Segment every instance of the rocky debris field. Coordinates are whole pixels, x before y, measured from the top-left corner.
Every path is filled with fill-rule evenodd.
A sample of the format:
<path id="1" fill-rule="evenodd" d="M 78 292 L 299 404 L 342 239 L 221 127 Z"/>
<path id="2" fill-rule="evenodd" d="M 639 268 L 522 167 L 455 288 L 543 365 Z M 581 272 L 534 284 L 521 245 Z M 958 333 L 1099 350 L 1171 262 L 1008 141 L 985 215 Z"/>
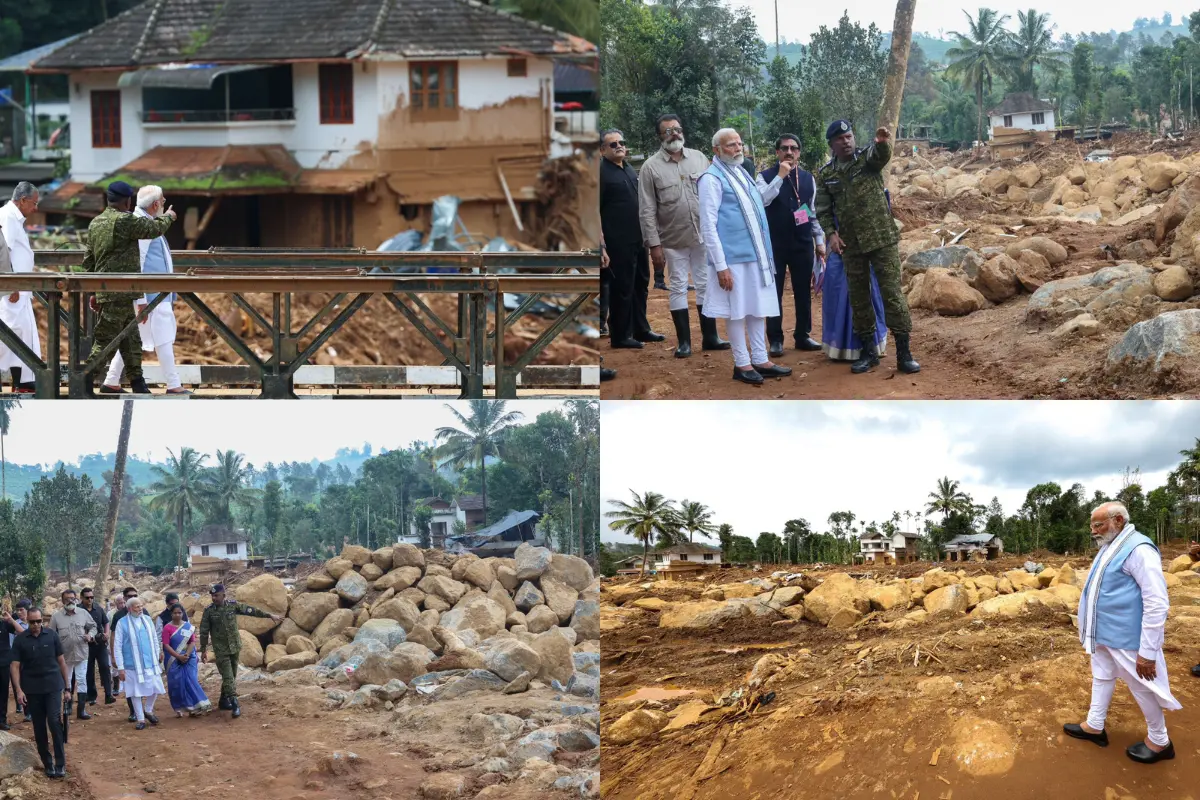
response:
<path id="1" fill-rule="evenodd" d="M 471 744 L 457 759 L 431 751 L 448 764 L 446 774 L 431 777 L 421 789 L 424 798 L 506 797 L 529 788 L 576 797 L 597 796 L 599 779 L 599 583 L 586 560 L 522 544 L 511 559 L 456 556 L 403 544 L 374 551 L 350 545 L 321 569 L 291 586 L 267 573 L 229 590 L 237 600 L 286 617 L 278 626 L 270 619 L 238 617 L 242 645 L 240 682 L 320 695 L 319 712 L 390 713 L 396 730 L 414 734 L 418 742 L 438 728 L 448 741 Z M 198 622 L 209 601 L 207 595 L 179 592 L 190 618 Z M 166 607 L 160 594 L 141 592 L 152 614 Z"/>
<path id="2" fill-rule="evenodd" d="M 1045 568 L 994 570 L 994 563 L 969 563 L 915 572 L 919 565 L 762 574 L 740 581 L 657 581 L 605 584 L 601 590 L 603 797 L 616 798 L 802 797 L 991 798 L 1003 787 L 1013 796 L 1039 796 L 1038 770 L 1078 774 L 1079 796 L 1152 798 L 1200 777 L 1200 767 L 1154 773 L 1155 783 L 1128 774 L 1120 750 L 1112 748 L 1099 767 L 1091 751 L 1077 752 L 1060 727 L 1085 715 L 1092 681 L 1074 617 L 1089 561 L 1056 559 Z M 1185 707 L 1200 694 L 1188 673 L 1200 635 L 1200 568 L 1184 555 L 1164 563 L 1172 604 L 1165 645 L 1173 687 Z M 1129 694 L 1120 689 L 1110 716 L 1109 736 L 1128 745 L 1144 734 L 1144 724 Z M 1200 723 L 1183 713 L 1167 717 L 1177 749 L 1200 750 Z M 1059 765 L 1068 752 L 1088 760 Z"/>

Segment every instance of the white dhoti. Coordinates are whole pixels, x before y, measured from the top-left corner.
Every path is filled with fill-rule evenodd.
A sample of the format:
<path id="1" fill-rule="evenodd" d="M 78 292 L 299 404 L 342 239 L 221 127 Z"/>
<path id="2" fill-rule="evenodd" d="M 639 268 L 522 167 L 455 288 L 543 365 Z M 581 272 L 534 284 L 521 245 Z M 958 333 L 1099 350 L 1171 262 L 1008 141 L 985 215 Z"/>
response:
<path id="1" fill-rule="evenodd" d="M 144 351 L 156 353 L 164 375 L 164 381 L 168 389 L 181 388 L 181 381 L 175 367 L 173 347 L 177 331 L 177 324 L 173 308 L 165 299 L 148 315 L 147 320 L 138 324 L 138 329 Z M 124 363 L 118 350 L 113 356 L 104 383 L 110 386 L 117 386 L 121 385 Z M 135 312 L 140 310 L 139 304 L 135 303 Z"/>
<path id="2" fill-rule="evenodd" d="M 32 303 L 32 292 L 20 292 L 20 298 L 14 303 L 9 300 L 10 295 L 4 295 L 0 302 L 0 318 L 40 359 L 42 355 L 36 317 Z M 0 344 L 0 370 L 10 370 L 14 367 L 28 368 L 9 347 Z M 23 376 L 22 380 L 28 382 L 32 377 L 32 372 Z"/>
<path id="3" fill-rule="evenodd" d="M 696 288 L 696 306 L 704 306 L 706 298 L 706 287 L 710 281 L 707 270 L 705 245 L 701 243 L 689 248 L 672 249 L 664 247 L 664 257 L 667 265 L 669 294 L 669 307 L 671 311 L 688 309 L 688 290 L 689 280 L 693 281 Z"/>
<path id="4" fill-rule="evenodd" d="M 1092 730 L 1103 730 L 1108 709 L 1114 693 L 1116 679 L 1120 678 L 1129 688 L 1146 720 L 1149 741 L 1158 746 L 1166 746 L 1169 742 L 1164 714 L 1164 710 L 1180 710 L 1182 706 L 1170 691 L 1165 661 L 1160 650 L 1156 659 L 1156 676 L 1151 682 L 1141 678 L 1136 673 L 1137 651 L 1115 649 L 1097 644 L 1095 653 L 1091 657 L 1093 680 L 1092 695 L 1087 724 Z"/>
<path id="5" fill-rule="evenodd" d="M 765 318 L 779 315 L 779 304 L 773 284 L 764 285 L 761 271 L 755 262 L 728 264 L 733 280 L 733 291 L 725 291 L 718 282 L 716 268 L 710 263 L 707 295 L 703 310 L 704 316 L 727 319 L 726 327 L 735 366 L 741 368 L 768 363 Z"/>
<path id="6" fill-rule="evenodd" d="M 126 680 L 121 684 L 127 698 L 148 697 L 166 693 L 162 678 L 156 670 L 148 673 L 144 672 L 140 680 L 135 670 L 126 669 Z"/>

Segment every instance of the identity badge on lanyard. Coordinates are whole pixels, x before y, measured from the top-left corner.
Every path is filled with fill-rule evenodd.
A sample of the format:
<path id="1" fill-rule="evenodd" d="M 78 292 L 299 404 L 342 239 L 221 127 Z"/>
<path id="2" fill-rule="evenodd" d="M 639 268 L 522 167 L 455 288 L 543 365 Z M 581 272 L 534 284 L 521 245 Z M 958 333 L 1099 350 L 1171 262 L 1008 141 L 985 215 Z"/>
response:
<path id="1" fill-rule="evenodd" d="M 807 204 L 801 204 L 794 214 L 796 225 L 802 225 L 808 223 L 811 218 L 811 212 Z"/>

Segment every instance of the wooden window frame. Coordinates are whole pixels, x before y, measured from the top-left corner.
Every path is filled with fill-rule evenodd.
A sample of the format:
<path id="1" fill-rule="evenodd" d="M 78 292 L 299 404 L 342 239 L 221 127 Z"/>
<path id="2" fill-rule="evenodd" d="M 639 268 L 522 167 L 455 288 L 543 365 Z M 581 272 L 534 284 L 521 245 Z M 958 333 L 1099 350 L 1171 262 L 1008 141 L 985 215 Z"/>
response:
<path id="1" fill-rule="evenodd" d="M 410 79 L 409 84 L 410 93 L 409 102 L 411 119 L 415 121 L 456 121 L 459 117 L 461 87 L 459 80 L 460 73 L 457 61 L 434 61 L 432 62 L 411 62 L 409 66 Z M 429 89 L 431 74 L 437 74 L 437 89 Z M 431 97 L 436 98 L 437 108 L 430 108 Z"/>
<path id="2" fill-rule="evenodd" d="M 1003 115 L 1002 118 L 1003 127 L 1008 128 L 1012 128 L 1013 126 L 1012 120 L 1014 115 Z"/>
<path id="3" fill-rule="evenodd" d="M 235 543 L 226 543 L 226 555 L 239 555 L 239 544 Z"/>
<path id="4" fill-rule="evenodd" d="M 209 545 L 201 545 L 201 557 L 209 557 Z"/>
<path id="5" fill-rule="evenodd" d="M 92 148 L 97 149 L 120 149 L 122 145 L 121 106 L 121 93 L 119 89 L 113 90 L 91 90 L 90 102 L 91 106 L 91 118 Z"/>
<path id="6" fill-rule="evenodd" d="M 1041 124 L 1045 125 L 1045 112 L 1032 112 L 1032 124 L 1037 125 Z"/>
<path id="7" fill-rule="evenodd" d="M 516 77 L 523 78 L 528 76 L 528 63 L 526 58 L 509 58 L 507 61 L 507 76 L 511 78 Z"/>
<path id="8" fill-rule="evenodd" d="M 354 76 L 353 65 L 346 63 L 326 63 L 318 65 L 320 124 L 354 124 Z"/>

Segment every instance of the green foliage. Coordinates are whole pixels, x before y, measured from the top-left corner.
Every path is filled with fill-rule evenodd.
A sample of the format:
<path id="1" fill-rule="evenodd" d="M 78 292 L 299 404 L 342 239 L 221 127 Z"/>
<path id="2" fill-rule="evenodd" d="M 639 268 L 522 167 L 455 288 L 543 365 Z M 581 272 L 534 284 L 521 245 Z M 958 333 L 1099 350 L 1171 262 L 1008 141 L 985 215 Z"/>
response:
<path id="1" fill-rule="evenodd" d="M 3 498 L 0 502 L 0 597 L 15 599 L 21 596 L 39 597 L 45 573 L 45 555 L 40 538 L 18 527 L 12 501 Z"/>
<path id="2" fill-rule="evenodd" d="M 848 119 L 858 131 L 874 131 L 875 118 L 882 95 L 888 55 L 882 48 L 883 35 L 873 23 L 867 29 L 851 21 L 845 12 L 835 28 L 821 27 L 813 34 L 800 62 L 802 86 L 816 92 L 829 119 L 822 119 L 822 143 L 825 126 L 834 119 Z"/>
<path id="3" fill-rule="evenodd" d="M 730 553 L 732 545 L 733 533 L 732 525 L 726 524 L 719 525 L 718 534 L 720 545 L 726 560 L 730 559 Z"/>
<path id="4" fill-rule="evenodd" d="M 436 432 L 436 440 L 441 443 L 437 450 L 437 454 L 448 459 L 449 464 L 458 467 L 476 463 L 480 470 L 481 488 L 485 512 L 488 523 L 494 521 L 494 509 L 489 507 L 485 463 L 486 458 L 490 456 L 499 457 L 504 446 L 504 439 L 507 430 L 523 417 L 520 411 L 507 411 L 507 400 L 470 400 L 470 412 L 465 416 L 452 406 L 446 406 L 458 420 L 460 427 L 441 427 Z"/>
<path id="5" fill-rule="evenodd" d="M 1092 90 L 1095 73 L 1093 59 L 1094 51 L 1092 45 L 1085 43 L 1075 45 L 1071 60 L 1071 71 L 1073 83 L 1073 90 L 1078 106 L 1078 123 L 1083 126 L 1087 125 L 1092 98 Z"/>
<path id="6" fill-rule="evenodd" d="M 573 34 L 592 42 L 598 42 L 600 33 L 600 6 L 598 0 L 498 0 L 493 4 L 501 9 L 565 32 Z"/>
<path id="7" fill-rule="evenodd" d="M 730 548 L 728 552 L 725 556 L 726 561 L 738 564 L 742 564 L 753 562 L 757 557 L 757 550 L 755 542 L 747 537 L 736 535 L 731 536 Z"/>
<path id="8" fill-rule="evenodd" d="M 91 480 L 85 476 L 81 478 L 70 474 L 61 465 L 53 476 L 40 479 L 26 496 L 17 517 L 17 524 L 24 534 L 41 541 L 52 560 L 66 572 L 69 580 L 75 568 L 90 563 L 93 553 L 98 551 L 103 531 L 104 504 L 97 498 Z"/>

